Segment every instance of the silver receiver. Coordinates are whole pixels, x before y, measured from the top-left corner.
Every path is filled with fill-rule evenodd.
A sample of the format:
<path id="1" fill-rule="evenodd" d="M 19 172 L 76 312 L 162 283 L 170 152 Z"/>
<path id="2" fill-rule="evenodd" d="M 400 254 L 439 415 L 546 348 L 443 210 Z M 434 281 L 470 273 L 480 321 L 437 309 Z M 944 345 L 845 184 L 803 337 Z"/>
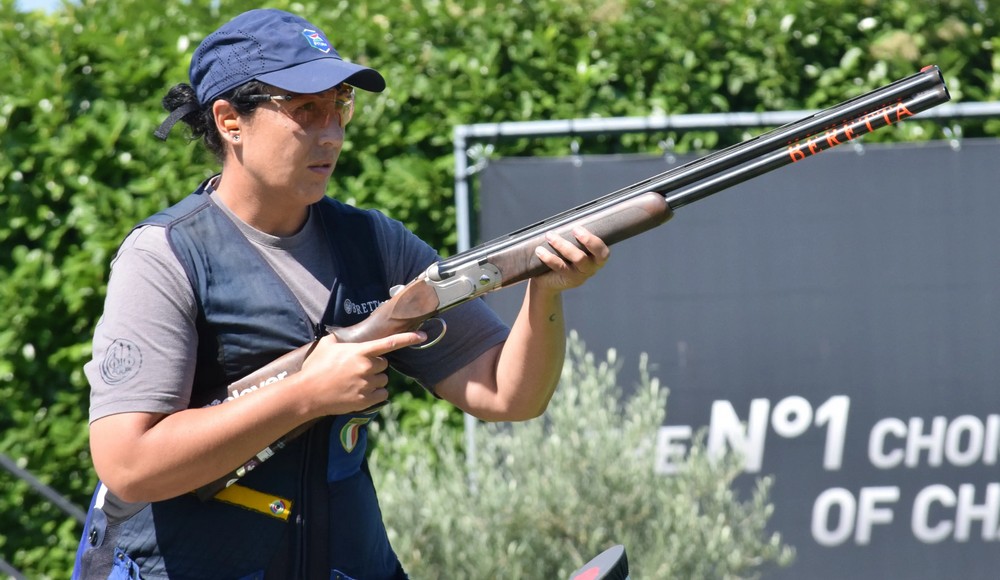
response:
<path id="1" fill-rule="evenodd" d="M 432 265 L 425 273 L 429 284 L 436 292 L 439 302 L 439 309 L 444 309 L 470 299 L 497 289 L 502 285 L 501 273 L 497 267 L 487 262 L 473 263 L 450 272 L 446 279 L 442 279 L 437 270 L 437 264 Z"/>

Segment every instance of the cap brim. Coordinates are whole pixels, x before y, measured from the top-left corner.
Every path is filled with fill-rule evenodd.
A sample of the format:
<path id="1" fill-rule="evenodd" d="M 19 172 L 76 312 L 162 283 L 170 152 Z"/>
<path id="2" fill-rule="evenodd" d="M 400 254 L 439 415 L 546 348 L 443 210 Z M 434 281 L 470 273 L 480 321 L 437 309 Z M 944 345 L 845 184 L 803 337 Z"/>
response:
<path id="1" fill-rule="evenodd" d="M 285 90 L 297 93 L 319 93 L 345 82 L 357 88 L 372 92 L 382 92 L 386 86 L 385 80 L 380 73 L 373 69 L 334 58 L 322 58 L 284 69 L 257 76 L 257 80 Z"/>

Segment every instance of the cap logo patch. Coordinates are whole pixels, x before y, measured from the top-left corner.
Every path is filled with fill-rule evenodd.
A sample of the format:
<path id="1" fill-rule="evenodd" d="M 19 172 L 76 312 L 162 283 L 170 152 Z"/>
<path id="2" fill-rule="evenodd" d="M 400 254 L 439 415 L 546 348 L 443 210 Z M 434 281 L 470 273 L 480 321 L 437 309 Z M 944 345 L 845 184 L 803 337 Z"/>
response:
<path id="1" fill-rule="evenodd" d="M 301 32 L 306 38 L 312 47 L 324 53 L 329 53 L 331 49 L 330 45 L 322 35 L 322 34 L 314 30 L 305 29 Z"/>

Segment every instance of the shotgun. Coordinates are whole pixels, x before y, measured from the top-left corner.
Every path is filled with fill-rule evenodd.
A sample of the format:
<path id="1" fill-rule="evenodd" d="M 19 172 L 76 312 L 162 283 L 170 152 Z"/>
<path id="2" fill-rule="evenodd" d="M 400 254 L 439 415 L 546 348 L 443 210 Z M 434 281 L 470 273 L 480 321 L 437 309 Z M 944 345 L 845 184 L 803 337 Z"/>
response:
<path id="1" fill-rule="evenodd" d="M 575 243 L 571 229 L 581 225 L 611 245 L 665 223 L 677 209 L 717 192 L 789 164 L 800 162 L 828 149 L 855 140 L 868 133 L 899 122 L 951 99 L 939 68 L 931 65 L 912 75 L 737 144 L 705 156 L 438 262 L 405 286 L 392 288 L 390 299 L 378 307 L 368 318 L 354 326 L 328 329 L 340 342 L 361 342 L 416 329 L 445 310 L 494 291 L 525 281 L 549 270 L 534 254 L 535 247 L 546 246 L 545 233 L 552 231 Z M 299 371 L 316 342 L 290 352 L 229 386 L 229 396 L 238 396 Z M 196 490 L 198 497 L 208 499 L 262 463 L 313 424 L 307 423 L 280 439 L 222 479 Z"/>

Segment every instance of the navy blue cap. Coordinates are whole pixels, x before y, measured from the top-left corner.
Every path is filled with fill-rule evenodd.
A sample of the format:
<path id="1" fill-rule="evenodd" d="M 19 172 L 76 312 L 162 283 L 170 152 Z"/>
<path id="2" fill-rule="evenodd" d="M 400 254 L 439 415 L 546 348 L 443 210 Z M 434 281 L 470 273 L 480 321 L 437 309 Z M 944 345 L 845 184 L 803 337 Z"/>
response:
<path id="1" fill-rule="evenodd" d="M 220 95 L 252 80 L 257 80 L 287 91 L 297 93 L 318 93 L 344 82 L 361 89 L 380 93 L 385 87 L 385 80 L 376 70 L 343 60 L 320 29 L 304 19 L 284 11 L 272 9 L 258 9 L 246 12 L 233 19 L 205 38 L 194 53 L 189 70 L 190 80 L 200 104 L 205 106 Z"/>

